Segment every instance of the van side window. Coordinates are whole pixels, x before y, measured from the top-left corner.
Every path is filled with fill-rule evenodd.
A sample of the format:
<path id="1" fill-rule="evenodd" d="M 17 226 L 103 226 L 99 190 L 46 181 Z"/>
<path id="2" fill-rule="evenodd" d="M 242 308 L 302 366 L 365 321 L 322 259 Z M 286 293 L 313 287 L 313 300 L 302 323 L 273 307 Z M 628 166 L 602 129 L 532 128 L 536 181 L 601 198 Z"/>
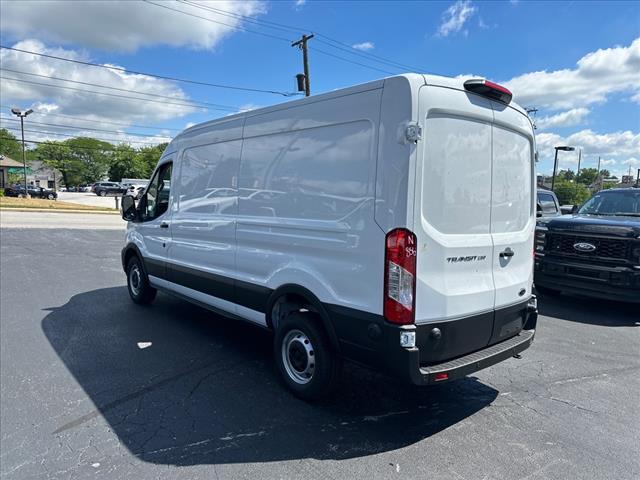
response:
<path id="1" fill-rule="evenodd" d="M 557 213 L 557 208 L 556 204 L 552 195 L 541 193 L 538 194 L 540 204 L 543 212 L 546 213 Z"/>
<path id="2" fill-rule="evenodd" d="M 143 219 L 145 221 L 153 220 L 166 212 L 168 208 L 171 182 L 172 163 L 170 162 L 161 166 L 156 172 L 153 178 L 150 182 L 145 195 L 146 199 L 146 204 L 144 204 Z"/>

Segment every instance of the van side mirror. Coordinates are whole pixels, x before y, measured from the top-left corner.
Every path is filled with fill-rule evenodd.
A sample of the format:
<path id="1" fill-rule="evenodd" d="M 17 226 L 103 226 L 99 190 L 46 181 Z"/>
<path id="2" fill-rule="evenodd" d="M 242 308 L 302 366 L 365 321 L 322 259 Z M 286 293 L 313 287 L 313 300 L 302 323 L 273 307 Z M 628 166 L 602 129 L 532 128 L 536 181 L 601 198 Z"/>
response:
<path id="1" fill-rule="evenodd" d="M 538 217 L 542 217 L 542 209 L 541 204 L 537 203 L 536 206 L 536 216 Z"/>
<path id="2" fill-rule="evenodd" d="M 579 206 L 574 204 L 571 209 L 571 214 L 576 214 L 578 212 L 579 208 Z"/>
<path id="3" fill-rule="evenodd" d="M 122 210 L 121 215 L 122 213 L 122 218 L 126 221 L 130 221 L 134 222 L 138 221 L 138 211 L 135 205 L 134 197 L 130 195 L 124 195 L 121 202 Z"/>

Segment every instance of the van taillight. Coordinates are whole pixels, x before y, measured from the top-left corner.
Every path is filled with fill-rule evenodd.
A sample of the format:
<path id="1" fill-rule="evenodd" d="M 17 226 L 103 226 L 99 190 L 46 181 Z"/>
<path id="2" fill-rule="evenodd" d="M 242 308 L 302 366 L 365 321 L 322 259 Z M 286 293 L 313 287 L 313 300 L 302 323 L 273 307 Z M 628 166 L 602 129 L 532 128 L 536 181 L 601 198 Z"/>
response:
<path id="1" fill-rule="evenodd" d="M 484 79 L 471 79 L 464 82 L 464 88 L 469 91 L 476 93 L 507 104 L 511 102 L 513 95 L 507 88 Z"/>
<path id="2" fill-rule="evenodd" d="M 415 285 L 417 244 L 415 234 L 406 229 L 398 228 L 388 233 L 386 237 L 385 270 L 384 315 L 388 321 L 398 324 L 410 324 L 415 322 Z"/>

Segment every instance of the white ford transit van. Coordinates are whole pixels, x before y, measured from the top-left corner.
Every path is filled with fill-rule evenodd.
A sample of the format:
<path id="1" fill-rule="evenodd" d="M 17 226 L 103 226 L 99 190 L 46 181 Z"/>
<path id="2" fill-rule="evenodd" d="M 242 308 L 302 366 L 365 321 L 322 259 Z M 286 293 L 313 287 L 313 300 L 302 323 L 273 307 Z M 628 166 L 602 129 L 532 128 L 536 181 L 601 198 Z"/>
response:
<path id="1" fill-rule="evenodd" d="M 286 385 L 300 398 L 311 399 L 327 392 L 337 377 L 342 359 L 351 359 L 418 386 L 453 380 L 519 354 L 532 343 L 537 319 L 536 302 L 531 290 L 535 217 L 534 136 L 531 121 L 505 88 L 482 79 L 463 80 L 415 74 L 407 74 L 207 122 L 187 129 L 169 144 L 137 206 L 131 196 L 123 198 L 123 217 L 129 221 L 122 258 L 131 298 L 140 305 L 151 302 L 159 289 L 228 316 L 242 319 L 273 331 L 276 364 Z"/>

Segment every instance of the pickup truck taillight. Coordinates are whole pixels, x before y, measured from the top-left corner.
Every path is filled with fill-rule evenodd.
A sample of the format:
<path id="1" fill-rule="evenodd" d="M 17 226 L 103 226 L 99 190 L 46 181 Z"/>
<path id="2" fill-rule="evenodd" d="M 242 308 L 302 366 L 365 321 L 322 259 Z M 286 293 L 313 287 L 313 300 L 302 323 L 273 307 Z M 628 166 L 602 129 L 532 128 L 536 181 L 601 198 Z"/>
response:
<path id="1" fill-rule="evenodd" d="M 405 228 L 399 228 L 393 230 L 386 235 L 385 265 L 384 316 L 388 321 L 397 324 L 413 324 L 415 319 L 415 295 L 417 243 L 415 234 Z"/>

